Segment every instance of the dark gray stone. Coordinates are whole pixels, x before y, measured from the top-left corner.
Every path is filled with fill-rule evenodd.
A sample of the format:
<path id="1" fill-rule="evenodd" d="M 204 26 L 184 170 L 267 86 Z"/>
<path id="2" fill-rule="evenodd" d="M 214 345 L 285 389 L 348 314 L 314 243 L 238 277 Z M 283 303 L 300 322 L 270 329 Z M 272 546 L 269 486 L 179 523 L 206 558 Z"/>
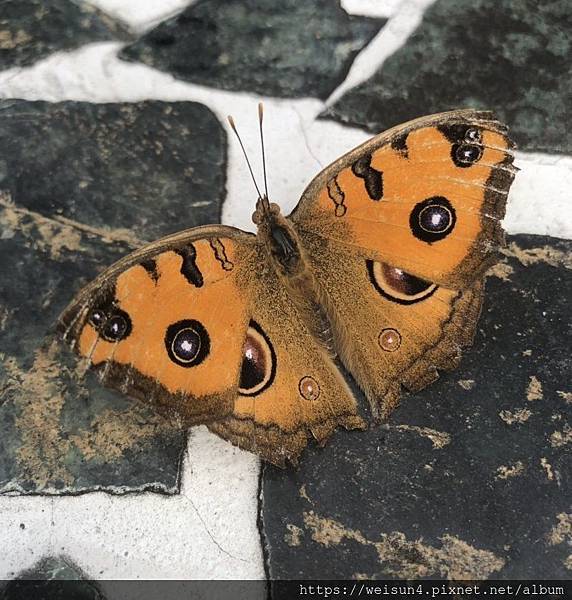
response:
<path id="1" fill-rule="evenodd" d="M 376 133 L 415 117 L 456 108 L 470 107 L 494 110 L 501 119 L 510 125 L 512 135 L 522 150 L 570 153 L 572 149 L 572 129 L 563 125 L 572 120 L 572 4 L 567 0 L 559 0 L 539 3 L 533 0 L 439 0 L 428 8 L 421 24 L 404 46 L 387 59 L 379 70 L 370 80 L 351 90 L 322 115 L 365 128 Z"/>
<path id="2" fill-rule="evenodd" d="M 105 600 L 104 596 L 93 581 L 88 581 L 84 573 L 67 557 L 60 556 L 44 558 L 30 569 L 21 573 L 14 579 L 0 584 L 0 600 L 62 600 L 66 599 L 81 600 Z"/>
<path id="3" fill-rule="evenodd" d="M 124 237 L 151 240 L 179 230 L 208 222 L 220 222 L 220 208 L 225 189 L 226 134 L 211 111 L 201 104 L 188 102 L 158 102 L 94 104 L 69 102 L 58 103 L 10 101 L 0 102 L 0 189 L 10 193 L 18 206 L 46 215 L 77 221 L 93 228 L 118 230 Z"/>
<path id="4" fill-rule="evenodd" d="M 339 6 L 339 1 L 317 0 L 302 2 L 295 0 L 276 1 L 270 0 L 199 0 L 180 14 L 162 23 L 120 53 L 120 57 L 128 60 L 139 61 L 156 68 L 167 71 L 181 79 L 229 90 L 249 91 L 265 95 L 284 97 L 314 96 L 325 98 L 343 81 L 356 55 L 378 32 L 386 20 L 350 16 Z"/>
<path id="5" fill-rule="evenodd" d="M 29 571 L 19 575 L 17 579 L 5 582 L 0 581 L 0 600 L 106 600 L 136 598 L 140 600 L 177 600 L 186 599 L 249 600 L 268 597 L 267 592 L 268 583 L 263 580 L 179 580 L 102 580 L 92 581 L 65 557 L 44 559 Z"/>
<path id="6" fill-rule="evenodd" d="M 0 492 L 41 493 L 73 493 L 101 489 L 119 493 L 146 489 L 173 494 L 178 490 L 180 461 L 186 440 L 185 432 L 150 409 L 102 387 L 94 373 L 81 373 L 75 356 L 54 341 L 53 332 L 58 316 L 77 291 L 101 270 L 147 240 L 190 226 L 218 221 L 225 180 L 226 141 L 223 130 L 209 110 L 197 104 L 151 102 L 123 105 L 51 104 L 19 102 L 4 103 L 0 123 L 1 170 L 0 193 L 0 437 Z"/>
<path id="7" fill-rule="evenodd" d="M 27 66 L 56 51 L 71 50 L 92 42 L 117 40 L 128 41 L 131 37 L 124 26 L 94 7 L 86 3 L 67 0 L 2 0 L 0 19 L 0 69 Z"/>
<path id="8" fill-rule="evenodd" d="M 551 238 L 521 235 L 512 237 L 506 255 L 487 281 L 486 301 L 473 348 L 469 349 L 456 372 L 442 373 L 439 381 L 420 393 L 406 397 L 385 425 L 365 432 L 339 432 L 324 449 L 311 448 L 303 455 L 298 470 L 264 469 L 261 512 L 268 571 L 271 578 L 354 578 L 361 575 L 374 578 L 535 579 L 568 579 L 570 575 L 570 525 L 572 410 L 569 299 L 572 293 L 572 242 Z"/>

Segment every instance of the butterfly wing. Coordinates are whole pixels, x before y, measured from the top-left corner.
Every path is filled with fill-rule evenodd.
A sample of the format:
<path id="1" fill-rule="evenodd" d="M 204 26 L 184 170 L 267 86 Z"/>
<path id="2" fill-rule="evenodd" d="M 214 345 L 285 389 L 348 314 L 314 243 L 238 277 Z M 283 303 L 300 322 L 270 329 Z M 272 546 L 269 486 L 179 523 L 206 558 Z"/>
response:
<path id="1" fill-rule="evenodd" d="M 395 265 L 420 278 L 451 287 L 463 287 L 485 271 L 503 239 L 503 233 L 499 221 L 504 215 L 508 191 L 514 177 L 512 145 L 506 134 L 506 127 L 494 119 L 491 113 L 463 110 L 425 117 L 397 127 L 373 138 L 329 166 L 311 182 L 290 218 L 301 232 L 317 235 L 343 244 L 368 258 Z"/>
<path id="2" fill-rule="evenodd" d="M 255 236 L 226 226 L 201 227 L 165 238 L 119 261 L 83 289 L 61 316 L 58 327 L 66 340 L 99 374 L 104 384 L 177 415 L 185 425 L 204 423 L 220 435 L 281 465 L 287 458 L 294 462 L 306 444 L 309 434 L 321 443 L 339 424 L 350 428 L 362 426 L 353 396 L 327 354 L 312 337 L 295 308 L 291 305 Z"/>
<path id="3" fill-rule="evenodd" d="M 336 349 L 367 395 L 377 417 L 385 417 L 398 400 L 401 384 L 415 391 L 437 378 L 437 370 L 452 368 L 458 363 L 461 349 L 471 343 L 482 300 L 484 274 L 504 236 L 499 221 L 504 215 L 507 195 L 514 176 L 512 146 L 504 127 L 487 112 L 455 111 L 416 120 L 375 137 L 326 168 L 308 187 L 290 218 L 299 233 L 332 322 Z"/>

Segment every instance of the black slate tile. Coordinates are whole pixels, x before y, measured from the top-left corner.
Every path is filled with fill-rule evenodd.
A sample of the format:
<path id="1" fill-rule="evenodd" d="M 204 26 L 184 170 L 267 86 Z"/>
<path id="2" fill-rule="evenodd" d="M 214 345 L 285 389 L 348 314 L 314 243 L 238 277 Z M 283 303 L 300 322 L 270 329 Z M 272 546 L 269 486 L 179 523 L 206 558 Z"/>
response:
<path id="1" fill-rule="evenodd" d="M 402 47 L 386 60 L 380 69 L 371 79 L 351 90 L 321 115 L 365 128 L 376 133 L 415 117 L 455 108 L 469 107 L 492 109 L 511 126 L 511 132 L 522 150 L 568 153 L 572 151 L 572 129 L 563 125 L 572 119 L 572 4 L 567 0 L 559 0 L 539 3 L 533 0 L 439 0 L 427 9 L 421 24 Z"/>
<path id="2" fill-rule="evenodd" d="M 103 580 L 99 576 L 96 582 L 79 569 L 68 557 L 57 556 L 43 559 L 29 570 L 18 574 L 18 578 L 7 581 L 0 581 L 0 600 L 108 600 L 127 599 L 150 600 L 179 600 L 183 599 L 249 600 L 267 598 L 267 582 L 263 580 L 164 580 L 125 579 Z"/>
<path id="3" fill-rule="evenodd" d="M 570 577 L 570 525 L 572 414 L 569 299 L 572 293 L 572 242 L 545 237 L 520 235 L 510 237 L 506 255 L 487 280 L 486 300 L 474 346 L 467 351 L 457 371 L 441 374 L 441 379 L 419 394 L 407 396 L 385 425 L 366 432 L 339 432 L 324 449 L 309 448 L 296 471 L 264 468 L 261 513 L 268 571 L 272 578 L 405 578 L 510 579 L 533 578 L 566 579 Z"/>
<path id="4" fill-rule="evenodd" d="M 103 12 L 87 3 L 68 0 L 3 0 L 1 4 L 0 23 L 0 70 L 15 67 L 28 66 L 54 52 L 74 49 L 86 44 L 99 41 L 128 41 L 131 37 L 124 25 L 117 22 Z"/>
<path id="5" fill-rule="evenodd" d="M 81 569 L 68 558 L 63 556 L 56 556 L 43 558 L 31 568 L 18 574 L 15 579 L 0 583 L 0 599 L 5 600 L 27 600 L 31 599 L 44 600 L 60 600 L 64 599 L 83 600 L 105 600 L 105 597 L 95 582 L 89 581 Z"/>
<path id="6" fill-rule="evenodd" d="M 181 229 L 209 222 L 220 222 L 220 207 L 225 188 L 226 134 L 210 110 L 199 103 L 149 101 L 137 103 L 111 103 L 107 104 L 26 102 L 8 100 L 0 103 L 0 188 L 10 193 L 18 206 L 47 215 L 57 215 L 59 219 L 72 219 L 94 228 L 116 229 L 125 237 L 152 240 Z"/>
<path id="7" fill-rule="evenodd" d="M 139 61 L 156 68 L 167 71 L 184 80 L 228 90 L 248 91 L 266 95 L 284 97 L 315 96 L 324 99 L 343 81 L 357 53 L 375 36 L 386 20 L 348 15 L 340 6 L 339 1 L 323 0 L 276 2 L 272 0 L 199 0 L 180 14 L 162 23 L 122 51 L 120 57 L 128 60 Z"/>
<path id="8" fill-rule="evenodd" d="M 177 491 L 180 459 L 186 440 L 185 433 L 150 409 L 102 387 L 93 372 L 83 376 L 74 355 L 53 341 L 53 330 L 59 314 L 76 292 L 104 268 L 147 240 L 190 226 L 218 221 L 225 182 L 226 137 L 217 120 L 207 108 L 198 104 L 149 102 L 123 105 L 56 104 L 10 101 L 0 107 L 0 291 L 0 492 L 43 493 L 73 493 L 98 489 L 120 492 L 143 488 L 170 493 Z"/>

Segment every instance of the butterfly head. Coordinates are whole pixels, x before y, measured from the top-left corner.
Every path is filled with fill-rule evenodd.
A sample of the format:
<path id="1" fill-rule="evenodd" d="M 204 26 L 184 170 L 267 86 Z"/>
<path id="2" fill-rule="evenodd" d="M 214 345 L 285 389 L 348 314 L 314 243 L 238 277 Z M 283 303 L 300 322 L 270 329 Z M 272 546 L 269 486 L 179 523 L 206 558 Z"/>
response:
<path id="1" fill-rule="evenodd" d="M 255 211 L 252 215 L 252 219 L 253 223 L 260 227 L 264 222 L 268 222 L 279 215 L 281 212 L 279 205 L 275 203 L 271 203 L 265 195 L 257 199 Z"/>
<path id="2" fill-rule="evenodd" d="M 233 119 L 230 115 L 228 121 L 239 142 L 258 196 L 255 213 L 251 217 L 258 229 L 258 238 L 274 260 L 275 265 L 282 274 L 288 276 L 299 274 L 304 268 L 298 237 L 291 222 L 286 219 L 280 212 L 280 208 L 276 203 L 269 203 L 263 130 L 263 105 L 259 103 L 258 108 L 260 137 L 262 154 L 264 185 L 264 194 L 262 194 L 254 176 L 251 164 Z"/>

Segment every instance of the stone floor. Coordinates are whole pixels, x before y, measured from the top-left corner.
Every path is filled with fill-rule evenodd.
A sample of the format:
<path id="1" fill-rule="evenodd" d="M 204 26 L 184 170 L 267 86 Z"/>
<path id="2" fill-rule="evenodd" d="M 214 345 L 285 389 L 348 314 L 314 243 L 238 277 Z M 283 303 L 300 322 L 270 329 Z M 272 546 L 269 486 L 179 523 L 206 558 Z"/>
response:
<path id="1" fill-rule="evenodd" d="M 0 357 L 0 579 L 8 580 L 7 597 L 19 597 L 18 581 L 29 578 L 101 580 L 101 585 L 81 588 L 86 597 L 116 597 L 105 579 L 413 578 L 569 578 L 572 572 L 570 500 L 572 404 L 569 301 L 572 290 L 571 129 L 572 7 L 563 0 L 538 7 L 532 0 L 421 0 L 271 1 L 99 0 L 91 4 L 54 0 L 48 12 L 39 1 L 25 0 L 0 15 Z M 92 375 L 77 380 L 73 358 L 52 342 L 55 320 L 73 294 L 105 266 L 148 240 L 194 225 L 221 222 L 250 230 L 255 197 L 239 147 L 228 133 L 225 118 L 231 112 L 256 163 L 258 148 L 256 105 L 264 100 L 270 195 L 289 213 L 314 173 L 373 133 L 415 116 L 463 105 L 494 109 L 510 126 L 519 145 L 516 175 L 504 224 L 510 235 L 502 259 L 487 280 L 487 297 L 475 343 L 458 368 L 422 392 L 407 398 L 384 426 L 361 433 L 338 432 L 324 449 L 309 447 L 297 469 L 274 469 L 198 427 L 187 433 L 145 407 L 100 386 Z"/>

